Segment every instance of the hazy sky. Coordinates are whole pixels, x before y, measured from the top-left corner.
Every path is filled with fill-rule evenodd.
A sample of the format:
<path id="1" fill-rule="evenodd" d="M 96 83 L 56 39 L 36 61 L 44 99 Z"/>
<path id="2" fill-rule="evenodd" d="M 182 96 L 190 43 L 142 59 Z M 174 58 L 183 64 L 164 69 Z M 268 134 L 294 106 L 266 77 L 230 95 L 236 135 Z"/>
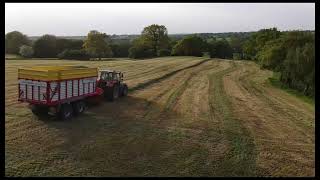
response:
<path id="1" fill-rule="evenodd" d="M 17 30 L 30 36 L 36 35 L 51 34 L 64 36 L 79 35 L 85 35 L 91 30 L 96 30 L 110 34 L 140 34 L 144 26 L 152 24 L 161 24 L 167 27 L 169 34 L 180 33 L 203 33 L 251 31 L 255 31 L 264 28 L 277 27 L 281 30 L 291 30 L 295 29 L 306 30 L 315 30 L 315 3 L 5 3 L 5 33 L 15 30 Z"/>

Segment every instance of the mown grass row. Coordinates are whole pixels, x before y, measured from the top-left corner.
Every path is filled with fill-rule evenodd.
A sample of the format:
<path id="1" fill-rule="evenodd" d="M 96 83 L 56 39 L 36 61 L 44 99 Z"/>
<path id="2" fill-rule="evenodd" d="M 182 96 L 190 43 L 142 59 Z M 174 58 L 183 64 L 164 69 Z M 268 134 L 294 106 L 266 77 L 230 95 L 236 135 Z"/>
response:
<path id="1" fill-rule="evenodd" d="M 249 132 L 233 114 L 233 109 L 231 102 L 224 89 L 223 78 L 225 75 L 237 69 L 237 65 L 233 62 L 229 62 L 233 65 L 231 67 L 225 70 L 221 71 L 217 73 L 209 74 L 209 92 L 210 90 L 209 99 L 210 107 L 214 114 L 214 117 L 219 119 L 220 123 L 221 123 L 222 135 L 226 137 L 229 143 L 231 148 L 224 158 L 219 164 L 217 169 L 215 173 L 216 176 L 256 176 L 256 152 L 255 147 L 254 140 L 252 136 Z"/>
<path id="2" fill-rule="evenodd" d="M 153 84 L 160 82 L 163 80 L 164 80 L 184 70 L 190 69 L 200 65 L 210 60 L 211 59 L 206 59 L 192 65 L 175 70 L 165 74 L 165 75 L 159 77 L 142 83 L 140 83 L 133 87 L 129 88 L 129 92 L 132 92 L 137 90 L 142 89 Z"/>
<path id="3" fill-rule="evenodd" d="M 280 137 L 276 134 L 271 133 L 262 137 L 254 133 L 257 148 L 261 150 L 259 153 L 269 154 L 267 160 L 273 160 L 272 165 L 265 169 L 260 169 L 261 173 L 265 176 L 275 175 L 279 176 L 291 174 L 295 176 L 301 174 L 305 174 L 310 165 L 306 163 L 304 168 L 301 168 L 301 164 L 305 163 L 305 160 L 301 161 L 294 158 L 287 158 L 285 157 L 303 156 L 307 159 L 312 157 L 312 153 L 305 153 L 305 151 L 312 151 L 312 147 L 308 147 L 314 143 L 314 121 L 313 123 L 314 118 L 308 117 L 303 110 L 289 106 L 286 98 L 293 95 L 283 96 L 286 94 L 272 94 L 274 90 L 278 91 L 278 87 L 273 87 L 269 81 L 271 74 L 266 75 L 253 66 L 250 66 L 251 71 L 246 71 L 246 73 L 239 78 L 241 86 L 257 100 L 263 102 L 259 107 L 264 106 L 272 113 L 264 113 L 272 116 L 271 119 L 267 120 L 268 126 L 272 126 L 276 127 L 278 133 L 287 137 L 286 138 Z M 295 147 L 302 144 L 305 148 L 302 149 Z M 267 92 L 269 88 L 274 89 L 270 92 Z M 268 139 L 268 142 L 263 142 L 263 139 Z M 268 149 L 267 152 L 262 150 L 261 149 Z M 294 134 L 290 134 L 290 132 L 295 132 Z M 264 131 L 268 131 L 265 127 Z"/>
<path id="4" fill-rule="evenodd" d="M 299 112 L 297 112 L 293 110 L 288 111 L 288 110 L 283 108 L 282 104 L 279 104 L 281 103 L 274 100 L 274 99 L 267 95 L 264 88 L 259 84 L 251 79 L 250 77 L 255 77 L 255 76 L 258 72 L 258 70 L 257 70 L 246 74 L 245 75 L 240 77 L 239 79 L 247 90 L 253 95 L 260 99 L 264 102 L 267 103 L 268 107 L 272 108 L 274 112 L 279 112 L 279 114 L 284 115 L 288 117 L 295 123 L 300 127 L 307 129 L 311 127 L 315 124 L 310 124 L 310 123 L 312 119 L 306 119 L 296 118 L 299 116 Z"/>

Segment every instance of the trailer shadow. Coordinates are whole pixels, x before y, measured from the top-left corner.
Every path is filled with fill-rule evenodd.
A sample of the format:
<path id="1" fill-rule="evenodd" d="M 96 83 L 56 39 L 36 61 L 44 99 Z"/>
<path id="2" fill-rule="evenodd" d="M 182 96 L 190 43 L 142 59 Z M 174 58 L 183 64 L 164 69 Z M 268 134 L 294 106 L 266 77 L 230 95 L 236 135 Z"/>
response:
<path id="1" fill-rule="evenodd" d="M 155 111 L 162 112 L 163 108 L 159 105 L 141 98 L 129 96 L 113 102 L 106 102 L 96 106 L 90 107 L 87 112 L 80 116 L 69 121 L 44 121 L 45 125 L 50 129 L 55 131 L 59 139 L 63 138 L 63 143 L 51 149 L 56 153 L 68 154 L 67 159 L 75 163 L 72 166 L 75 170 L 66 169 L 68 172 L 77 170 L 78 172 L 74 175 L 89 176 L 149 176 L 188 175 L 197 174 L 208 175 L 209 173 L 206 164 L 208 150 L 196 143 L 189 141 L 190 135 L 177 129 L 172 132 L 172 127 L 169 122 L 176 118 L 182 118 L 174 112 L 166 111 L 159 116 L 155 116 L 147 115 Z"/>

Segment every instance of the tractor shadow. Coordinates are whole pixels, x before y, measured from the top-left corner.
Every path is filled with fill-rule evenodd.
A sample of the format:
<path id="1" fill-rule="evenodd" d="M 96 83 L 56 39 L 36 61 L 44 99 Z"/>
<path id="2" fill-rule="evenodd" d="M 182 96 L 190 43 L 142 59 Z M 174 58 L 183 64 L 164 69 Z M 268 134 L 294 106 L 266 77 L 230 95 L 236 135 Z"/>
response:
<path id="1" fill-rule="evenodd" d="M 127 132 L 129 133 L 137 128 L 143 131 L 151 128 L 153 129 L 159 124 L 160 116 L 150 116 L 151 112 L 162 112 L 164 108 L 154 102 L 148 101 L 146 99 L 130 96 L 120 98 L 112 102 L 106 101 L 96 104 L 89 104 L 87 110 L 83 114 L 74 117 L 70 120 L 65 121 L 56 119 L 56 117 L 49 117 L 47 116 L 39 117 L 39 120 L 43 121 L 48 128 L 52 128 L 59 130 L 65 134 L 65 138 L 74 142 L 78 139 L 82 141 L 91 137 L 98 136 L 99 133 L 106 134 L 106 136 L 111 136 L 120 132 Z M 161 119 L 168 117 L 173 118 L 178 116 L 175 112 L 168 111 L 161 113 Z M 166 128 L 165 124 L 161 123 L 162 128 Z"/>
<path id="2" fill-rule="evenodd" d="M 195 150 L 193 148 L 189 148 L 185 145 L 188 139 L 178 132 L 172 132 L 164 122 L 159 126 L 159 117 L 146 115 L 150 111 L 162 112 L 162 107 L 157 104 L 138 97 L 127 96 L 119 99 L 113 102 L 104 102 L 99 105 L 92 106 L 83 114 L 69 121 L 45 121 L 46 126 L 58 133 L 59 139 L 64 138 L 64 143 L 55 148 L 57 152 L 67 152 L 76 162 L 80 166 L 85 166 L 91 174 L 95 175 L 114 176 L 121 176 L 144 175 L 148 176 L 161 175 L 177 175 L 178 170 L 174 168 L 176 162 L 182 160 L 180 156 L 187 156 Z M 165 112 L 160 116 L 174 118 L 179 117 L 175 112 Z"/>

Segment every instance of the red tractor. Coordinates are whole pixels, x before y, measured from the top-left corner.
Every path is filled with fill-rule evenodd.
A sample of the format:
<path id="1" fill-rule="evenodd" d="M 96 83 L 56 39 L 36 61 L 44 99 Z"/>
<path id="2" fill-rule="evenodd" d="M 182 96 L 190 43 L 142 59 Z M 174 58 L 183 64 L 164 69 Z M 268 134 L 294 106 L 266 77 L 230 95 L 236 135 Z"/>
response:
<path id="1" fill-rule="evenodd" d="M 104 90 L 104 92 L 103 94 L 106 99 L 110 101 L 114 101 L 112 100 L 119 98 L 117 97 L 127 96 L 128 91 L 128 87 L 123 81 L 123 73 L 115 71 L 109 70 L 99 70 L 99 76 L 97 80 L 97 87 L 98 87 Z"/>

